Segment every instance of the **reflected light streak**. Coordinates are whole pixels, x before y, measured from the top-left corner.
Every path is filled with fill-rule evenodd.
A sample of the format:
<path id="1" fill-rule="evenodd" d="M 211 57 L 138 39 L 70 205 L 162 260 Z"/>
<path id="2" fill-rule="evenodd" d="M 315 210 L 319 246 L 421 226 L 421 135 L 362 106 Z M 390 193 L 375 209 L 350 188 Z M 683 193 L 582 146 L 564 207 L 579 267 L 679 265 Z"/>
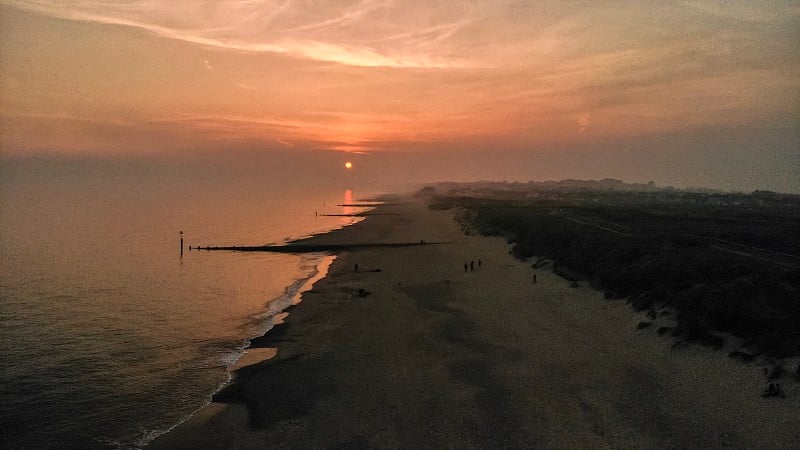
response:
<path id="1" fill-rule="evenodd" d="M 349 205 L 353 204 L 353 194 L 351 189 L 345 189 L 344 196 L 343 205 Z M 352 217 L 348 217 L 346 216 L 341 218 L 341 222 L 342 226 L 351 224 L 355 219 Z M 342 210 L 342 214 L 345 215 L 353 214 L 355 209 L 349 206 L 344 206 Z"/>

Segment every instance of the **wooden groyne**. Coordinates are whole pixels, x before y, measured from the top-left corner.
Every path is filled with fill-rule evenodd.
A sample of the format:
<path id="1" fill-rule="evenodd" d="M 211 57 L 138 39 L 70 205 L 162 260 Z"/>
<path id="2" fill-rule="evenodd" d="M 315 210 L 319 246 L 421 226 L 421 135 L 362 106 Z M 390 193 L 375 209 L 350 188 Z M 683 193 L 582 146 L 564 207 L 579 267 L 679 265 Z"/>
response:
<path id="1" fill-rule="evenodd" d="M 431 242 L 422 241 L 418 242 L 388 243 L 364 243 L 342 244 L 296 244 L 274 245 L 252 246 L 190 246 L 190 250 L 221 251 L 260 252 L 291 253 L 335 252 L 350 251 L 367 248 L 399 248 L 416 246 L 441 244 L 441 242 Z"/>
<path id="2" fill-rule="evenodd" d="M 345 207 L 369 207 L 390 206 L 398 206 L 402 204 L 398 203 L 345 203 L 343 204 L 336 204 L 336 206 Z"/>
<path id="3" fill-rule="evenodd" d="M 338 214 L 317 214 L 318 216 L 325 217 L 361 217 L 385 215 L 400 215 L 396 213 L 374 213 L 366 212 L 364 213 L 360 213 Z"/>

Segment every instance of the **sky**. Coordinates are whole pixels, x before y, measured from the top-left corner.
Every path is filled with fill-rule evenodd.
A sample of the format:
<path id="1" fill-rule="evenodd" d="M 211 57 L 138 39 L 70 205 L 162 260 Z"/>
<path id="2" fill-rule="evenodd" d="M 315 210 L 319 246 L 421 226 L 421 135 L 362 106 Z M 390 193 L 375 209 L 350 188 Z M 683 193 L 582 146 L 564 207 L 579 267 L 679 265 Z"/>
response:
<path id="1" fill-rule="evenodd" d="M 417 1 L 413 0 L 285 1 L 233 0 L 206 1 L 0 0 L 0 147 L 5 160 L 30 157 L 190 159 L 195 158 L 291 158 L 329 162 L 339 170 L 346 159 L 365 177 L 427 180 L 605 178 L 738 190 L 765 189 L 800 193 L 800 1 L 657 1 Z"/>

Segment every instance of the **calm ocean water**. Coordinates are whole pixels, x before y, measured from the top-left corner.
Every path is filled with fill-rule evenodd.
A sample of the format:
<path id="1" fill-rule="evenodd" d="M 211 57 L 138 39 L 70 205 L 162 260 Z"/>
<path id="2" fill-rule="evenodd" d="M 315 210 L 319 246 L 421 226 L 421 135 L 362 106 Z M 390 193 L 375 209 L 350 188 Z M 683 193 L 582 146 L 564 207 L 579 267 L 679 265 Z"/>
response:
<path id="1" fill-rule="evenodd" d="M 137 447 L 204 405 L 229 376 L 227 368 L 237 360 L 248 338 L 264 333 L 269 323 L 270 302 L 284 302 L 317 270 L 324 256 L 188 251 L 188 245 L 236 245 L 275 243 L 348 225 L 352 218 L 314 216 L 318 213 L 346 213 L 354 210 L 336 205 L 372 194 L 348 189 L 345 183 L 326 187 L 323 182 L 289 185 L 251 174 L 215 175 L 214 179 L 116 166 L 51 168 L 43 165 L 4 167 L 0 203 L 0 420 L 0 448 L 94 448 Z M 182 259 L 179 254 L 179 230 L 184 231 L 187 249 Z"/>

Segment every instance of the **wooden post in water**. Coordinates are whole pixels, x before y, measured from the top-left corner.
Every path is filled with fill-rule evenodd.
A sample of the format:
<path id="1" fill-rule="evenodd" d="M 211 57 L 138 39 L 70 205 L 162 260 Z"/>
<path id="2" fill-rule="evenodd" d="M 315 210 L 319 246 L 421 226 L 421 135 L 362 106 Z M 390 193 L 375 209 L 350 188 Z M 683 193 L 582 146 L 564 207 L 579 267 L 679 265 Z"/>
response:
<path id="1" fill-rule="evenodd" d="M 184 248 L 183 231 L 179 231 L 180 239 L 180 255 L 182 258 L 183 254 Z"/>

